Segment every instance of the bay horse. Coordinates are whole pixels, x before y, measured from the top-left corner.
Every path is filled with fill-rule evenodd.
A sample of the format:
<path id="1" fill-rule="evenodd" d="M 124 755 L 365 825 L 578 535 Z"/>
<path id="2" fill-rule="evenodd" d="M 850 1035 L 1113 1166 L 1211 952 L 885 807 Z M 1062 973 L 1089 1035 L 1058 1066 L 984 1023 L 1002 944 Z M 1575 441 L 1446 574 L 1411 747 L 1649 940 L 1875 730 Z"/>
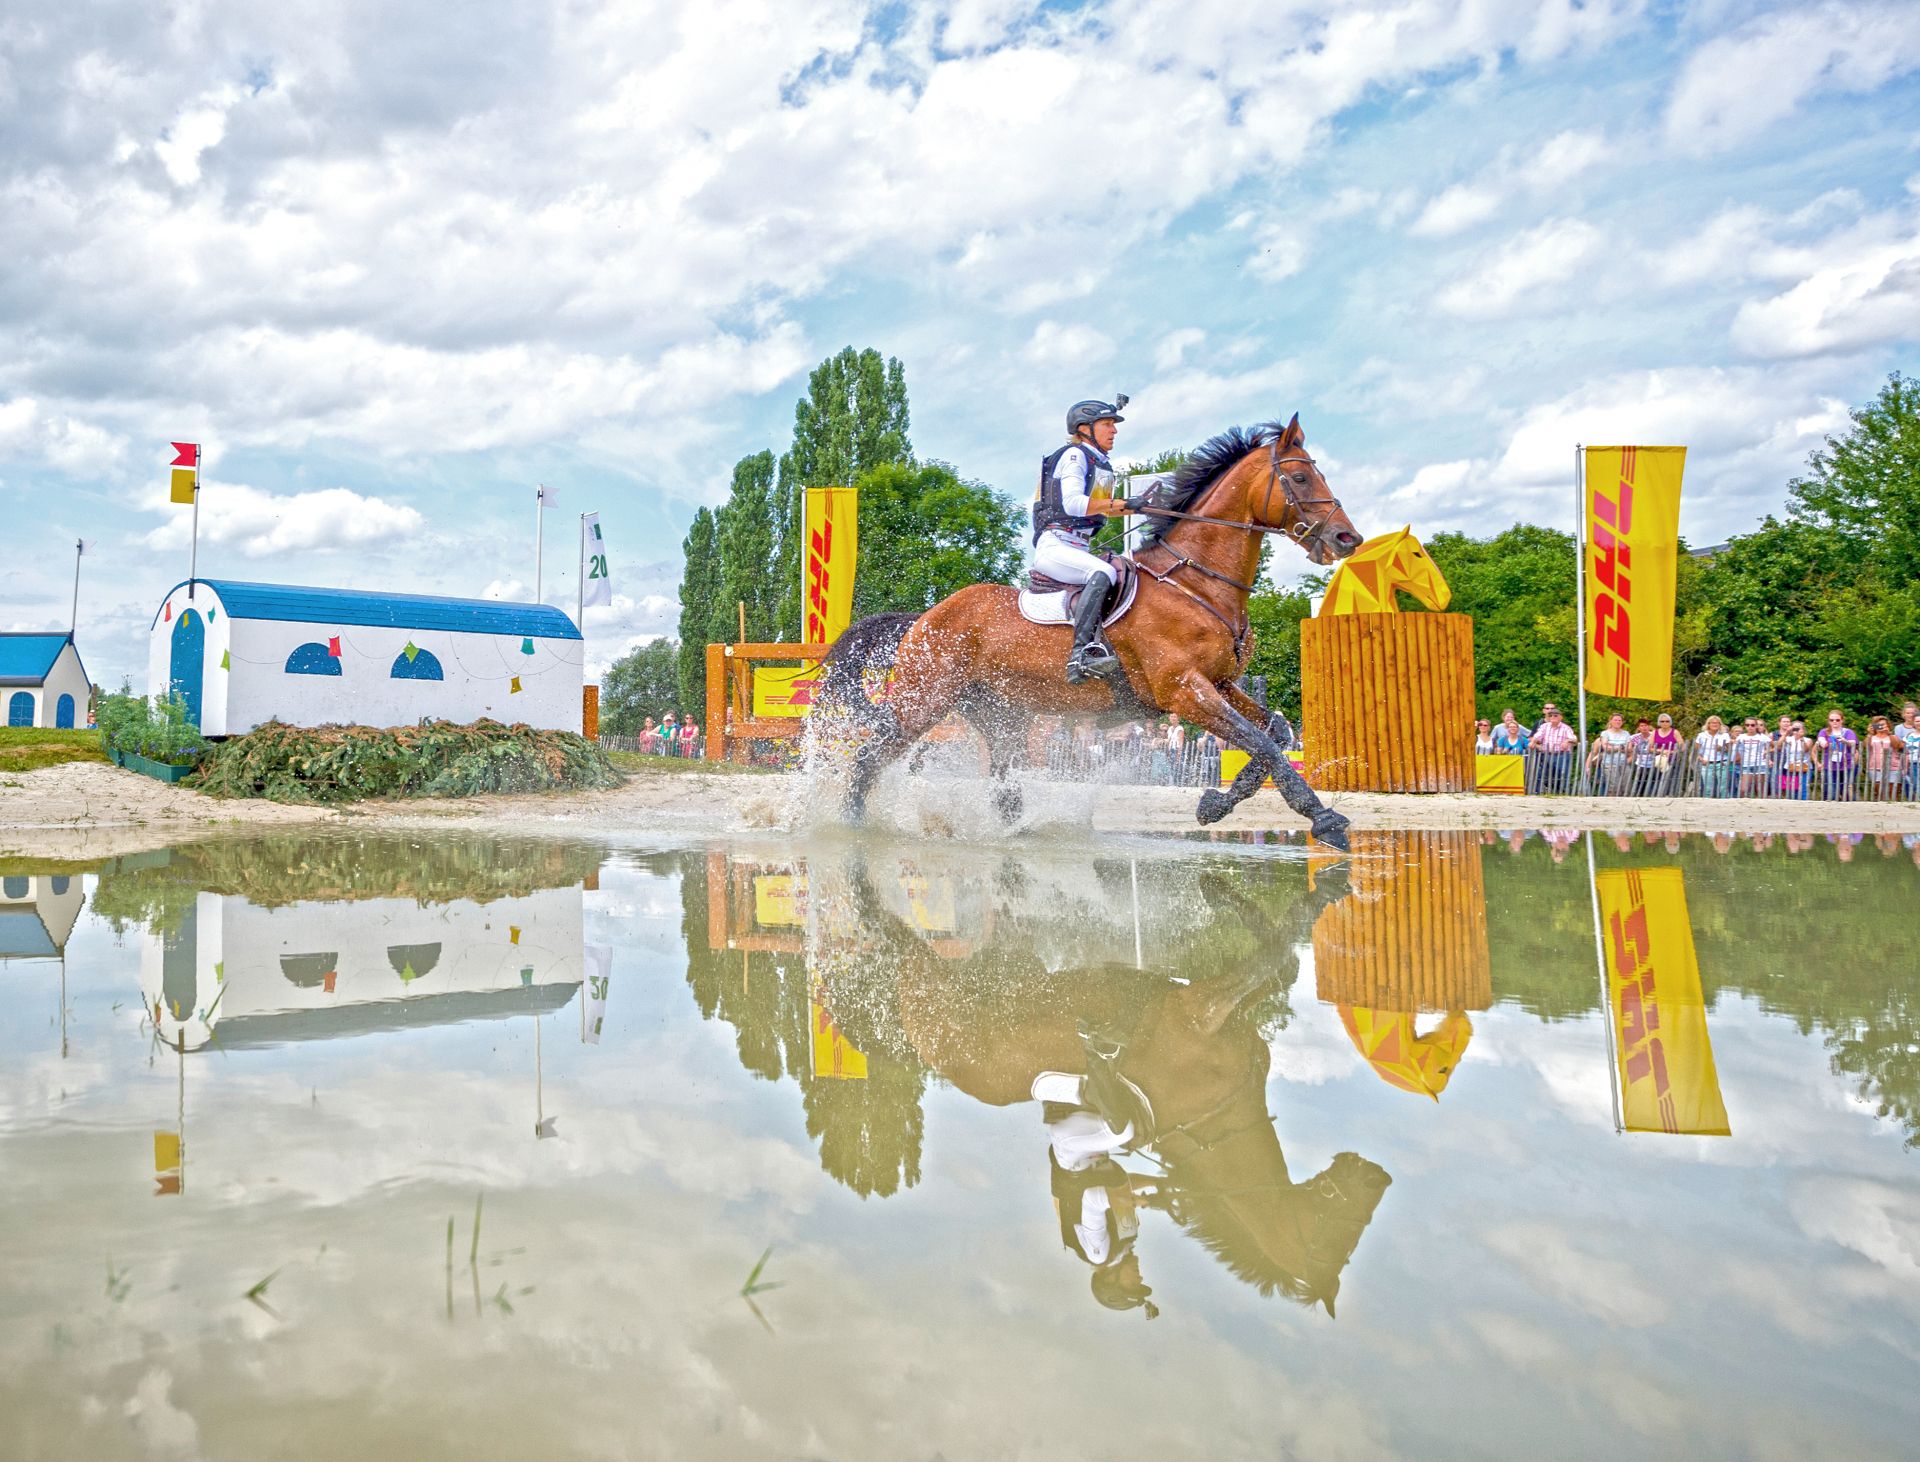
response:
<path id="1" fill-rule="evenodd" d="M 1177 471 L 1165 500 L 1144 510 L 1156 523 L 1148 543 L 1132 555 L 1141 575 L 1133 608 L 1105 631 L 1122 673 L 1115 679 L 1072 685 L 1063 678 L 1071 627 L 1030 623 L 1020 615 L 1014 587 L 982 583 L 962 589 L 919 615 L 876 614 L 849 627 L 827 658 L 818 707 L 848 715 L 863 732 L 848 785 L 846 813 L 857 821 L 880 772 L 947 716 L 958 711 L 986 737 L 998 813 L 1010 824 L 1020 814 L 1020 792 L 1007 780 L 1035 714 L 1093 714 L 1125 719 L 1168 711 L 1204 728 L 1251 757 L 1228 789 L 1208 788 L 1199 799 L 1196 816 L 1203 825 L 1217 822 L 1272 776 L 1282 796 L 1322 842 L 1345 852 L 1347 819 L 1325 805 L 1286 759 L 1269 714 L 1237 685 L 1253 650 L 1247 607 L 1266 533 L 1291 538 L 1315 564 L 1335 564 L 1363 541 L 1311 457 L 1296 414 L 1289 423 L 1230 430 L 1205 442 Z M 866 671 L 892 671 L 886 705 L 876 705 L 866 690 Z"/>

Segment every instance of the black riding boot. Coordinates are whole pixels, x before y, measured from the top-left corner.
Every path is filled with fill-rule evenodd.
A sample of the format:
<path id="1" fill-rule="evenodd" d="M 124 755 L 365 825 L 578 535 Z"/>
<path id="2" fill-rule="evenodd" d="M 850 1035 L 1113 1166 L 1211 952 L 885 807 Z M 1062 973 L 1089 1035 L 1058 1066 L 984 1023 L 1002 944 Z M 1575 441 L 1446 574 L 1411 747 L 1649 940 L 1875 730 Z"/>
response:
<path id="1" fill-rule="evenodd" d="M 1103 576 L 1096 580 L 1091 580 L 1081 592 L 1075 606 L 1073 647 L 1066 663 L 1065 677 L 1070 684 L 1079 684 L 1106 673 L 1114 666 L 1115 658 L 1110 650 L 1097 640 L 1101 623 L 1113 586 L 1112 581 Z"/>

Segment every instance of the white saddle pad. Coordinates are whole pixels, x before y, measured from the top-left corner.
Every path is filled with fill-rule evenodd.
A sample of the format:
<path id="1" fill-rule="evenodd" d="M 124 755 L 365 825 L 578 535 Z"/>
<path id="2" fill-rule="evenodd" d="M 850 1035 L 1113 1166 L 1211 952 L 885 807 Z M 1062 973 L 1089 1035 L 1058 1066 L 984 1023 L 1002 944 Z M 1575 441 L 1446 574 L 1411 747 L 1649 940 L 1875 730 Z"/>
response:
<path id="1" fill-rule="evenodd" d="M 1018 592 L 1019 613 L 1029 622 L 1042 625 L 1065 625 L 1071 622 L 1067 609 L 1068 591 L 1057 591 L 1041 593 L 1023 589 Z M 1136 598 L 1140 577 L 1137 572 L 1130 576 L 1118 601 L 1103 618 L 1102 628 L 1110 626 L 1127 613 Z"/>

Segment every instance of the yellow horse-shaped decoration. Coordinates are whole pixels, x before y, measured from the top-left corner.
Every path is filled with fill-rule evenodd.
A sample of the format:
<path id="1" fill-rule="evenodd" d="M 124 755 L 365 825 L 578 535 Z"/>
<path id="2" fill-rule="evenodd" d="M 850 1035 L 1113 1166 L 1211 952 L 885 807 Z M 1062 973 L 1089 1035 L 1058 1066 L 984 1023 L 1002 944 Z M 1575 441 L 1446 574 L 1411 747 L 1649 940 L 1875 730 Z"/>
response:
<path id="1" fill-rule="evenodd" d="M 1342 1004 L 1337 1008 L 1349 1038 L 1377 1075 L 1390 1086 L 1438 1101 L 1465 1052 L 1474 1030 L 1465 1012 L 1449 1012 L 1438 1027 L 1424 1035 L 1418 1034 L 1413 1014 L 1369 1009 Z"/>
<path id="2" fill-rule="evenodd" d="M 1397 591 L 1405 590 L 1431 611 L 1446 610 L 1452 593 L 1439 569 L 1408 527 L 1366 540 L 1351 556 L 1340 562 L 1329 584 L 1318 615 L 1397 612 Z"/>

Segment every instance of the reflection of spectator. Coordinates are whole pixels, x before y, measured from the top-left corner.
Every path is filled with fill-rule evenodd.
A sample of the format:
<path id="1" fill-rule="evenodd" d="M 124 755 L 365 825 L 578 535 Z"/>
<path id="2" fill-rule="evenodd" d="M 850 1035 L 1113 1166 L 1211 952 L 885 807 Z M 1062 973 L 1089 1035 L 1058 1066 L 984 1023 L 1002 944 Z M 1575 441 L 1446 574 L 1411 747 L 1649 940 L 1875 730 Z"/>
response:
<path id="1" fill-rule="evenodd" d="M 1711 798 L 1721 798 L 1731 795 L 1731 751 L 1733 739 L 1718 714 L 1709 714 L 1694 741 L 1695 755 L 1700 772 L 1700 795 Z"/>
<path id="2" fill-rule="evenodd" d="M 1600 775 L 1598 788 L 1600 795 L 1621 797 L 1626 792 L 1632 735 L 1625 730 L 1624 715 L 1616 711 L 1609 718 L 1606 728 L 1599 733 L 1589 753 L 1588 766 L 1590 772 L 1597 762 Z"/>
<path id="3" fill-rule="evenodd" d="M 1851 800 L 1853 793 L 1853 772 L 1857 759 L 1859 739 L 1856 733 L 1846 727 L 1843 712 L 1834 709 L 1827 715 L 1827 723 L 1817 738 L 1817 748 L 1824 781 L 1823 794 L 1827 800 Z"/>
<path id="4" fill-rule="evenodd" d="M 1534 784 L 1529 790 L 1534 792 L 1563 793 L 1570 790 L 1574 748 L 1577 738 L 1573 728 L 1565 724 L 1557 707 L 1549 705 L 1543 707 L 1543 724 L 1533 732 L 1527 744 L 1534 754 L 1532 767 Z"/>

